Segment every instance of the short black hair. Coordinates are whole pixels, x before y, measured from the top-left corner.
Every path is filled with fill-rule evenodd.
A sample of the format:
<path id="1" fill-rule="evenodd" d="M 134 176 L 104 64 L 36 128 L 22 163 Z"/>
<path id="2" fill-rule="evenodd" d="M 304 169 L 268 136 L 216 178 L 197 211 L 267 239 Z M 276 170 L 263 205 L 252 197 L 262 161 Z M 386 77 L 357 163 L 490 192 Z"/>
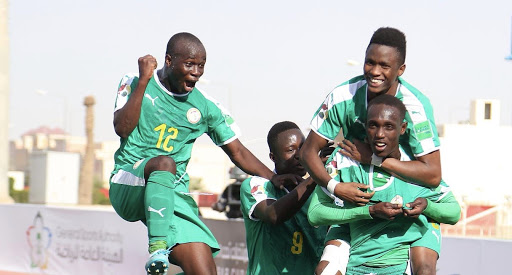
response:
<path id="1" fill-rule="evenodd" d="M 386 94 L 382 94 L 384 95 L 379 95 L 374 98 L 369 102 L 367 110 L 368 109 L 369 110 L 371 106 L 380 104 L 388 106 L 394 107 L 399 111 L 399 115 L 400 121 L 403 121 L 405 117 L 406 112 L 406 108 L 402 101 L 394 96 L 393 96 Z"/>
<path id="2" fill-rule="evenodd" d="M 399 53 L 402 65 L 405 63 L 406 51 L 406 38 L 404 33 L 397 29 L 389 27 L 382 27 L 377 29 L 372 36 L 367 49 L 372 44 L 376 44 L 388 46 L 396 48 Z"/>
<path id="3" fill-rule="evenodd" d="M 268 133 L 267 138 L 267 143 L 269 147 L 270 152 L 274 152 L 276 141 L 277 143 L 277 138 L 279 134 L 285 131 L 292 129 L 300 129 L 294 122 L 286 121 L 281 121 L 283 122 L 279 122 L 272 126 Z"/>
<path id="4" fill-rule="evenodd" d="M 204 48 L 204 47 L 201 41 L 194 35 L 190 33 L 186 32 L 182 32 L 174 35 L 170 38 L 167 44 L 166 53 L 170 55 L 170 56 L 174 56 L 176 54 L 177 50 L 178 42 L 184 41 L 198 45 L 199 45 Z"/>

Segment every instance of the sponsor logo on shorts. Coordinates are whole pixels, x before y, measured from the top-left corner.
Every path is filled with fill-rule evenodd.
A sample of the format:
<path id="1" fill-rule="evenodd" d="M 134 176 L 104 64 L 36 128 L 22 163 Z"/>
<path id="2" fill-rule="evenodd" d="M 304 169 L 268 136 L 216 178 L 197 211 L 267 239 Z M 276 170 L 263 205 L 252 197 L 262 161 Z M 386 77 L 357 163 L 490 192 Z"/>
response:
<path id="1" fill-rule="evenodd" d="M 137 169 L 144 160 L 145 159 L 142 159 L 138 161 L 133 165 L 133 169 Z"/>
<path id="2" fill-rule="evenodd" d="M 196 108 L 190 108 L 187 112 L 187 118 L 190 123 L 195 124 L 201 119 L 201 115 L 200 111 Z"/>
<path id="3" fill-rule="evenodd" d="M 256 185 L 251 188 L 251 194 L 254 195 L 259 195 L 264 194 L 264 189 L 263 185 Z"/>

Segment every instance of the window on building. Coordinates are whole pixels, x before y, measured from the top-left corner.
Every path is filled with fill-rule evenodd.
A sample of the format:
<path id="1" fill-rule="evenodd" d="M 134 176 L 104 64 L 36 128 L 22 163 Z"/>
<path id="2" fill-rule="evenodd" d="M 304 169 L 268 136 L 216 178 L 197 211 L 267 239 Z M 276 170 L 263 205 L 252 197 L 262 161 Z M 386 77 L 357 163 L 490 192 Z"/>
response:
<path id="1" fill-rule="evenodd" d="M 485 115 L 484 119 L 489 120 L 491 119 L 491 103 L 485 103 L 485 110 L 484 117 Z"/>

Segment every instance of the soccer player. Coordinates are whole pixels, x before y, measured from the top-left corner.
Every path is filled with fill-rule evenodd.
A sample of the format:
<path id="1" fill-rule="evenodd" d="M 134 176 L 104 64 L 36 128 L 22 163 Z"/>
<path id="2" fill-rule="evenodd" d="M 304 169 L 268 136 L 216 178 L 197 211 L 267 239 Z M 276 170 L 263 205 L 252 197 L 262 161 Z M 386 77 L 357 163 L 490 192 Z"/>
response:
<path id="1" fill-rule="evenodd" d="M 411 244 L 429 234 L 439 238 L 436 232 L 427 230 L 428 221 L 422 213 L 438 222 L 455 224 L 460 217 L 460 207 L 443 181 L 437 189 L 427 188 L 401 180 L 380 167 L 361 163 L 341 154 L 341 148 L 337 148 L 325 167 L 332 177 L 341 182 L 359 182 L 367 185 L 369 190 L 376 191 L 368 205 L 359 207 L 338 199 L 324 188 L 317 188 L 313 195 L 308 214 L 309 219 L 313 225 L 332 225 L 348 223 L 350 230 L 350 238 L 341 238 L 349 241 L 351 246 L 350 257 L 346 274 L 403 274 L 407 265 L 409 248 Z M 408 157 L 399 145 L 399 137 L 405 133 L 408 124 L 404 120 L 406 110 L 404 105 L 398 98 L 388 95 L 382 95 L 369 102 L 366 126 L 368 140 L 373 152 L 376 156 L 408 161 Z M 339 231 L 329 231 L 327 239 L 339 238 L 340 233 L 347 233 L 340 227 Z M 436 274 L 419 270 L 414 274 Z M 321 271 L 317 274 L 335 274 Z M 412 209 L 402 208 L 407 201 L 406 207 L 412 207 Z M 418 218 L 414 220 L 403 215 Z"/>
<path id="2" fill-rule="evenodd" d="M 339 145 L 346 150 L 341 153 L 364 164 L 374 164 L 403 179 L 433 188 L 439 186 L 441 179 L 441 171 L 439 147 L 440 145 L 431 105 L 427 97 L 401 77 L 405 70 L 406 44 L 405 35 L 397 29 L 385 27 L 375 31 L 366 50 L 363 74 L 339 85 L 328 95 L 316 112 L 310 125 L 312 130 L 309 134 L 300 152 L 300 159 L 317 184 L 324 187 L 344 201 L 362 206 L 369 202 L 373 193 L 364 192 L 368 186 L 355 182 L 345 182 L 341 184 L 330 177 L 318 155 L 319 150 L 329 142 L 334 140 L 338 132 L 342 130 L 345 138 L 344 142 Z M 370 100 L 384 94 L 395 96 L 405 104 L 407 111 L 405 118 L 407 122 L 407 128 L 400 141 L 406 154 L 410 157 L 411 161 L 403 161 L 393 158 L 382 158 L 372 154 L 369 145 L 363 142 L 366 137 L 365 127 L 367 112 L 367 105 Z M 427 253 L 430 260 L 429 266 L 435 266 L 437 259 L 437 254 L 430 249 L 419 246 L 412 254 L 413 260 L 415 252 Z M 434 224 L 431 228 L 440 234 L 439 225 Z M 349 140 L 357 146 L 350 146 Z"/>
<path id="3" fill-rule="evenodd" d="M 145 267 L 148 274 L 165 274 L 170 261 L 179 266 L 188 274 L 216 274 L 216 269 L 212 254 L 218 253 L 219 245 L 211 232 L 198 217 L 198 208 L 192 197 L 188 194 L 189 178 L 186 171 L 194 141 L 204 133 L 208 134 L 214 143 L 222 148 L 234 163 L 247 173 L 270 179 L 277 184 L 286 177 L 276 176 L 247 149 L 239 140 L 237 127 L 229 113 L 217 102 L 196 88 L 195 85 L 204 72 L 206 60 L 206 51 L 200 40 L 190 33 L 178 33 L 171 37 L 167 45 L 164 66 L 158 71 L 156 59 L 149 55 L 139 58 L 139 77 L 129 74 L 123 77 L 119 85 L 114 112 L 114 128 L 122 143 L 115 154 L 115 165 L 110 182 L 110 199 L 115 210 L 126 221 L 141 221 L 147 224 L 150 256 Z"/>
<path id="4" fill-rule="evenodd" d="M 266 179 L 254 176 L 247 179 L 241 185 L 241 207 L 245 223 L 248 254 L 249 260 L 247 274 L 312 274 L 320 258 L 327 227 L 321 226 L 316 228 L 310 225 L 307 218 L 307 210 L 309 206 L 310 196 L 316 185 L 311 178 L 306 179 L 293 189 L 279 189 Z M 293 174 L 302 177 L 307 173 L 298 160 L 298 152 L 304 141 L 305 137 L 294 122 L 284 121 L 274 125 L 268 133 L 267 140 L 270 151 L 269 156 L 275 165 L 275 173 L 280 174 Z"/>

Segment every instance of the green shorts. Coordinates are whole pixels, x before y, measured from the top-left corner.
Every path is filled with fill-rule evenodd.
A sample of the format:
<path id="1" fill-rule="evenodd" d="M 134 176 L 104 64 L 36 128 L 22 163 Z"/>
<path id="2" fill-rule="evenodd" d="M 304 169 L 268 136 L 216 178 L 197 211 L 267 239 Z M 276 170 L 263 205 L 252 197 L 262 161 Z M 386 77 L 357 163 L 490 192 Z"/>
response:
<path id="1" fill-rule="evenodd" d="M 399 275 L 406 274 L 405 272 L 407 268 L 407 262 L 406 262 L 402 264 L 401 264 L 384 267 L 371 267 L 362 265 L 354 267 L 347 267 L 347 269 L 345 275 L 366 275 L 370 274 L 383 275 Z"/>
<path id="2" fill-rule="evenodd" d="M 207 244 L 211 249 L 213 254 L 216 255 L 220 248 L 218 243 L 212 233 L 200 219 L 199 214 L 198 207 L 195 201 L 188 193 L 188 182 L 174 185 L 175 192 L 174 193 L 174 213 L 167 237 L 167 243 L 170 248 L 178 244 L 194 242 L 201 242 Z M 144 169 L 145 165 L 152 158 L 145 158 L 131 165 L 126 165 L 111 176 L 109 196 L 113 207 L 120 217 L 130 222 L 139 221 L 145 222 L 145 215 L 144 194 L 145 190 Z"/>
<path id="3" fill-rule="evenodd" d="M 435 222 L 429 222 L 428 225 L 428 229 L 419 240 L 416 241 L 411 244 L 411 247 L 425 247 L 433 250 L 437 253 L 439 258 L 441 246 L 441 233 L 440 224 Z"/>

